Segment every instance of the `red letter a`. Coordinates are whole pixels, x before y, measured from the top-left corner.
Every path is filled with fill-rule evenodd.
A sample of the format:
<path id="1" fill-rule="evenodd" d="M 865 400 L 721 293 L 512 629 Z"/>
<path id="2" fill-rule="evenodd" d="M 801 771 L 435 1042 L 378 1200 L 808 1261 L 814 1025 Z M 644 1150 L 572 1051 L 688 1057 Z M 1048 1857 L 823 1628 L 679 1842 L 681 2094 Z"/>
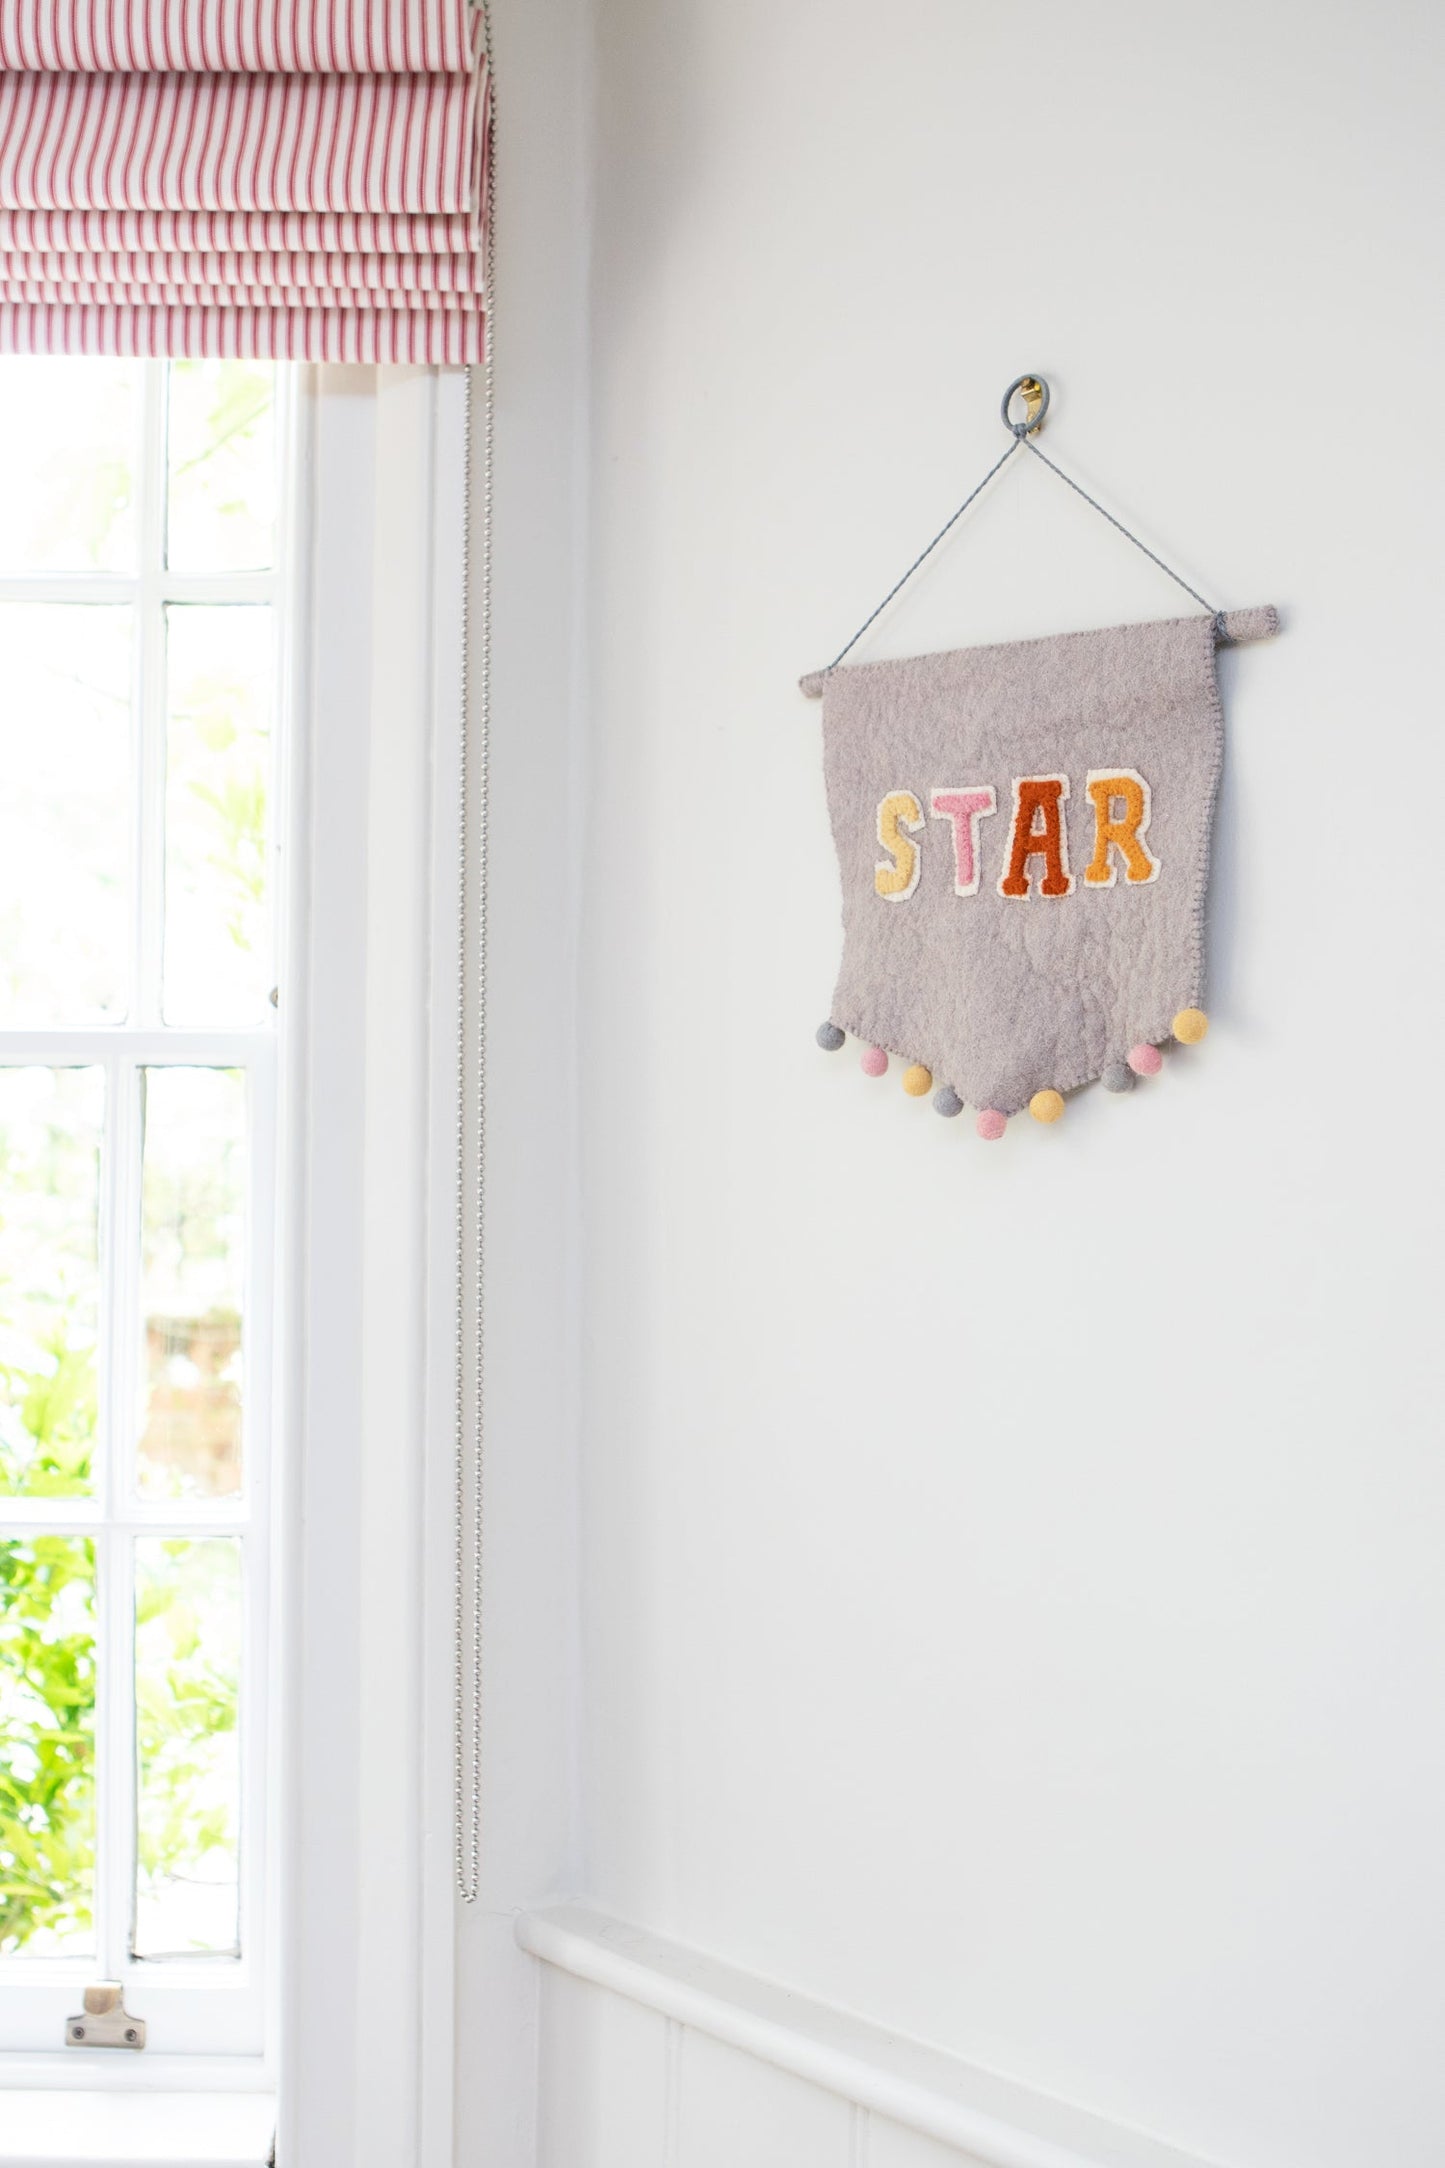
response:
<path id="1" fill-rule="evenodd" d="M 1062 804 L 1069 794 L 1068 778 L 1063 775 L 1015 778 L 1013 818 L 1007 868 L 999 882 L 999 893 L 1006 898 L 1027 899 L 1030 894 L 1030 861 L 1038 856 L 1045 862 L 1039 893 L 1049 898 L 1069 895 L 1074 884 L 1068 868 L 1067 842 L 1062 815 Z"/>

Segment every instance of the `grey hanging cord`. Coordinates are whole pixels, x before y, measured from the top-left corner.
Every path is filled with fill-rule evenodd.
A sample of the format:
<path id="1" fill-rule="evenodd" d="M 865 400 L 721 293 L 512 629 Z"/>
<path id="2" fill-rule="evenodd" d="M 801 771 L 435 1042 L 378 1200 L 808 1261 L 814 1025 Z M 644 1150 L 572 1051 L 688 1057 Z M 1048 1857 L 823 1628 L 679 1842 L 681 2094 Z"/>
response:
<path id="1" fill-rule="evenodd" d="M 492 691 L 493 486 L 495 423 L 495 166 L 496 112 L 490 16 L 483 5 L 484 50 L 490 109 L 484 167 L 486 226 L 484 245 L 485 343 L 482 370 L 481 493 L 474 678 L 472 600 L 473 371 L 464 371 L 460 650 L 458 1041 L 457 1112 L 454 1613 L 454 1870 L 457 1895 L 469 1906 L 479 1895 L 481 1842 L 485 1353 L 485 1282 L 487 975 L 490 742 Z M 467 1237 L 468 1082 L 475 1090 L 470 1250 Z M 469 949 L 474 973 L 475 1039 L 468 1036 Z M 468 1349 L 467 1302 L 469 1264 L 473 1283 L 472 1335 Z M 469 800 L 475 797 L 475 819 L 468 831 Z M 469 1351 L 472 1388 L 470 1407 L 467 1392 Z M 469 843 L 475 845 L 475 880 Z"/>
<path id="2" fill-rule="evenodd" d="M 838 666 L 947 535 L 987 485 L 1018 450 L 1022 439 L 1017 438 L 983 477 L 839 652 L 825 668 L 830 671 Z"/>
<path id="3" fill-rule="evenodd" d="M 1021 447 L 1027 449 L 1214 618 L 1217 630 L 1222 628 L 1222 614 L 1129 529 L 1038 448 L 1032 437 L 1047 413 L 1050 394 L 1046 381 L 1039 377 L 1017 378 L 1004 394 L 1001 411 L 1005 425 L 1012 433 L 1013 441 L 824 670 L 825 676 L 839 665 L 948 534 L 988 484 Z M 1014 422 L 1009 415 L 1014 394 L 1023 394 L 1031 409 L 1023 422 Z"/>

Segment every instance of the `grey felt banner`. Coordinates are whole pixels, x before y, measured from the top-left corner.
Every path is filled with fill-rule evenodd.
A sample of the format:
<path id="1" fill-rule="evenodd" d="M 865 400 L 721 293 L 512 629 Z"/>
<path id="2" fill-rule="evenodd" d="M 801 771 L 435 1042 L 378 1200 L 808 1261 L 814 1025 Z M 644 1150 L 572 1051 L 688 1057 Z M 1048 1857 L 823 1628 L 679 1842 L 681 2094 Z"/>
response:
<path id="1" fill-rule="evenodd" d="M 1268 609 L 1187 618 L 838 668 L 803 681 L 804 691 L 822 697 L 826 785 L 842 883 L 844 949 L 830 1018 L 858 1038 L 925 1067 L 969 1105 L 1013 1114 L 1041 1089 L 1065 1092 L 1095 1078 L 1137 1046 L 1165 1041 L 1176 1013 L 1204 1001 L 1204 921 L 1212 816 L 1223 756 L 1223 722 L 1215 674 L 1215 638 L 1267 638 L 1278 626 Z M 1010 860 L 1016 789 L 1021 779 L 1067 777 L 1058 811 L 1067 845 L 1068 893 L 1042 893 L 1049 863 L 1041 851 L 1026 860 L 1027 895 L 999 893 Z M 997 808 L 974 825 L 976 892 L 958 894 L 962 865 L 954 820 L 931 810 L 934 795 L 992 790 Z M 1137 850 L 1099 842 L 1103 822 L 1130 809 L 1090 777 L 1138 777 L 1148 794 Z M 897 854 L 880 842 L 880 806 L 903 793 L 915 800 L 922 822 L 903 829 Z M 912 893 L 879 893 L 878 868 L 886 885 L 916 873 Z"/>

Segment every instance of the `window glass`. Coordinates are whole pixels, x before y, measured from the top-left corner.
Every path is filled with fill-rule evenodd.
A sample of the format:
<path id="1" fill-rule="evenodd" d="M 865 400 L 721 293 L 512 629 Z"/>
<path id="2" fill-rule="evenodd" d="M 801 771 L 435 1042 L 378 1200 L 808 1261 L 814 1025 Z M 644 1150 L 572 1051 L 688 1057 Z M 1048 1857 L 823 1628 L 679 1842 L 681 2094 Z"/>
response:
<path id="1" fill-rule="evenodd" d="M 126 607 L 0 602 L 0 776 L 0 1028 L 116 1021 L 126 1013 L 130 916 L 133 613 Z"/>
<path id="2" fill-rule="evenodd" d="M 86 1954 L 94 1948 L 95 1797 L 95 1576 L 92 1544 L 78 1537 L 39 1533 L 0 1541 L 0 1953 L 39 1956 Z"/>
<path id="3" fill-rule="evenodd" d="M 143 363 L 131 360 L 0 357 L 0 572 L 132 572 L 137 560 L 137 488 Z"/>
<path id="4" fill-rule="evenodd" d="M 185 605 L 168 610 L 168 699 L 165 874 L 166 898 L 164 1017 L 174 1025 L 249 1025 L 262 1020 L 271 981 L 268 898 L 268 811 L 274 694 L 272 612 L 266 607 Z"/>
<path id="5" fill-rule="evenodd" d="M 253 1255 L 252 1190 L 269 1229 L 275 1177 L 273 1125 L 250 1114 L 275 1102 L 272 813 L 282 602 L 277 562 L 277 370 L 257 362 L 0 361 L 0 1387 L 0 1961 L 0 2050 L 59 2030 L 86 1979 L 120 1979 L 138 2016 L 165 1960 L 191 1961 L 167 1973 L 152 2045 L 178 2016 L 186 2045 L 221 2052 L 254 2042 L 266 1955 L 257 1942 L 238 1966 L 242 1923 L 264 1920 L 264 1826 L 242 1825 L 242 1803 L 265 1791 L 265 1676 L 242 1676 L 243 1623 L 268 1617 L 266 1470 L 270 1398 L 265 1335 L 250 1334 L 251 1276 L 269 1306 L 269 1254 Z"/>
<path id="6" fill-rule="evenodd" d="M 91 1485 L 98 1416 L 97 1346 L 99 1173 L 103 1110 L 103 1076 L 99 1069 L 0 1068 L 0 1495 L 63 1496 L 86 1493 Z"/>
<path id="7" fill-rule="evenodd" d="M 144 1334 L 144 1411 L 138 1458 L 138 1484 L 142 1494 L 219 1497 L 239 1491 L 242 1471 L 242 1328 L 246 1136 L 245 1082 L 237 1071 L 194 1068 L 150 1068 L 144 1075 L 144 1148 L 142 1202 L 142 1318 Z"/>
<path id="8" fill-rule="evenodd" d="M 241 1648 L 241 1572 L 239 1539 L 227 1537 L 189 1539 L 137 1539 L 135 1595 L 137 1834 L 133 1953 L 147 1959 L 193 1953 L 236 1954 L 238 1947 L 239 1780 L 238 1731 Z"/>
<path id="9" fill-rule="evenodd" d="M 197 360 L 173 362 L 169 374 L 169 459 L 168 562 L 170 570 L 190 575 L 263 569 L 275 563 L 276 459 L 273 368 L 267 363 L 241 360 Z"/>

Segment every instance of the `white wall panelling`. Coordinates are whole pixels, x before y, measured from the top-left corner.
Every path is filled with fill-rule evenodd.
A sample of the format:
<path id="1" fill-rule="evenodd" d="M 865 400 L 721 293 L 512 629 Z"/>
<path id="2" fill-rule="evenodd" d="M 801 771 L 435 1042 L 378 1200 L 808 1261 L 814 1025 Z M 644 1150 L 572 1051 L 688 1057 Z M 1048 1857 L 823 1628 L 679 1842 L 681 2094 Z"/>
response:
<path id="1" fill-rule="evenodd" d="M 524 1915 L 518 1923 L 518 1943 L 543 1963 L 540 2086 L 544 2168 L 609 2168 L 614 2159 L 659 2160 L 664 2168 L 726 2168 L 730 2160 L 780 2168 L 809 2163 L 928 2165 L 929 2147 L 960 2168 L 1207 2168 L 1207 2164 L 1154 2139 L 1035 2092 L 678 1944 L 578 1906 Z"/>
<path id="2" fill-rule="evenodd" d="M 754 2057 L 722 2045 L 704 2033 L 684 2031 L 681 2041 L 677 2168 L 734 2168 L 743 2160 L 759 2168 L 846 2167 L 853 2152 L 853 2120 L 848 2103 Z"/>
<path id="3" fill-rule="evenodd" d="M 899 2124 L 868 2115 L 866 2110 L 858 2110 L 861 2121 L 858 2168 L 986 2168 L 977 2155 L 968 2155 Z"/>
<path id="4" fill-rule="evenodd" d="M 664 2168 L 676 2156 L 669 2145 L 672 2113 L 671 2068 L 676 2046 L 674 2026 L 660 2014 L 561 1971 L 544 1968 L 540 1980 L 541 2006 L 539 2071 L 549 2075 L 540 2088 L 538 2168 Z"/>

